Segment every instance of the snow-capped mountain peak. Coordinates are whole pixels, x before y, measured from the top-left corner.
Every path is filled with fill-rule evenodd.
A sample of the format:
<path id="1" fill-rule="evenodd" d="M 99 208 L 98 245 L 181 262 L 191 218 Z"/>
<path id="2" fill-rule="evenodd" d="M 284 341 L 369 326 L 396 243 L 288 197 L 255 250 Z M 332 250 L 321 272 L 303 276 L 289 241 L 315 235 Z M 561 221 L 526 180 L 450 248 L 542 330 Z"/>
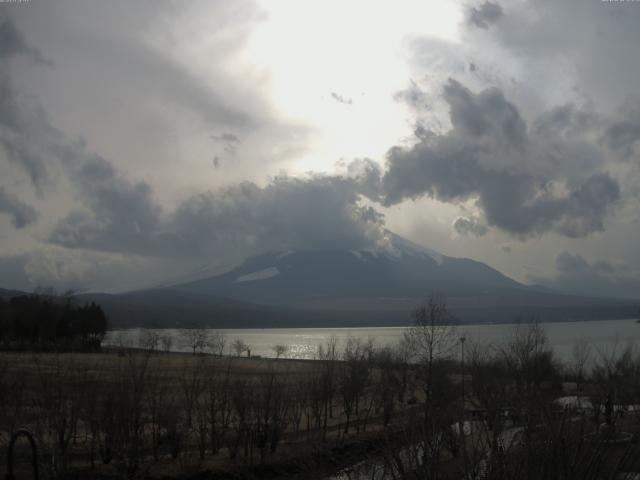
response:
<path id="1" fill-rule="evenodd" d="M 264 254 L 249 258 L 235 268 L 222 274 L 178 285 L 181 290 L 227 297 L 250 302 L 283 305 L 301 305 L 311 301 L 315 303 L 350 298 L 420 298 L 431 292 L 440 292 L 446 294 L 496 292 L 508 289 L 520 289 L 525 287 L 486 265 L 472 260 L 449 257 L 388 232 L 385 241 L 373 247 L 348 250 L 337 250 L 283 251 Z"/>

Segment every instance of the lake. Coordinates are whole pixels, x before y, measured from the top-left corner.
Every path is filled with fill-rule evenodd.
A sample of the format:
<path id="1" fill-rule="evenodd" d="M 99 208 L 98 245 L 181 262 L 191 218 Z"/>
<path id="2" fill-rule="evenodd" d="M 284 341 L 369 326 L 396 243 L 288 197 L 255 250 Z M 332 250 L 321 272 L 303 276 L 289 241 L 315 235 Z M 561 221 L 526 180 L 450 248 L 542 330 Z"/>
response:
<path id="1" fill-rule="evenodd" d="M 400 340 L 406 327 L 366 327 L 362 328 L 311 328 L 219 329 L 227 338 L 227 348 L 234 339 L 240 338 L 250 347 L 252 356 L 275 357 L 272 347 L 278 343 L 288 346 L 287 358 L 313 359 L 317 352 L 318 346 L 326 343 L 332 336 L 336 336 L 340 347 L 350 337 L 373 338 L 378 346 L 394 344 Z M 573 346 L 577 340 L 584 339 L 592 344 L 594 353 L 599 351 L 609 353 L 615 348 L 621 349 L 630 343 L 640 343 L 640 324 L 634 319 L 599 321 L 541 323 L 557 356 L 564 361 L 571 359 Z M 518 325 L 515 324 L 458 325 L 456 335 L 467 339 L 467 346 L 474 342 L 483 345 L 498 344 L 511 336 Z M 136 345 L 144 329 L 110 330 L 104 341 L 104 345 Z M 184 343 L 179 329 L 166 329 L 161 332 L 174 337 L 172 351 L 190 351 L 189 347 Z"/>

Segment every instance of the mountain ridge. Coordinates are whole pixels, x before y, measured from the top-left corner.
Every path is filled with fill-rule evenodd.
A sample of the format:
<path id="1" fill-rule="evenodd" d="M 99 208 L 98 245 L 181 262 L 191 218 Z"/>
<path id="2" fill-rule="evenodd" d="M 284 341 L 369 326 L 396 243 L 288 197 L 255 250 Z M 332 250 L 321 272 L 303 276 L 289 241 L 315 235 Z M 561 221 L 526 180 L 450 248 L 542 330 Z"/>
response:
<path id="1" fill-rule="evenodd" d="M 501 292 L 531 288 L 514 280 L 485 264 L 471 259 L 450 257 L 420 246 L 398 236 L 393 236 L 390 243 L 381 247 L 352 250 L 317 250 L 272 252 L 249 257 L 237 267 L 222 274 L 172 286 L 177 290 L 219 295 L 262 304 L 297 305 L 311 299 L 353 296 L 419 298 L 436 291 L 445 295 Z"/>
<path id="2" fill-rule="evenodd" d="M 85 293 L 77 295 L 77 301 L 94 301 L 102 305 L 115 327 L 180 327 L 207 326 L 223 328 L 311 327 L 346 327 L 408 325 L 412 323 L 412 311 L 430 295 L 436 292 L 444 297 L 453 316 L 461 323 L 505 323 L 524 318 L 553 321 L 633 318 L 637 311 L 637 301 L 626 299 L 597 298 L 554 291 L 543 287 L 519 283 L 486 264 L 470 259 L 447 256 L 390 233 L 388 243 L 371 248 L 344 250 L 313 250 L 269 252 L 250 257 L 235 267 L 218 274 L 186 282 L 117 294 Z"/>

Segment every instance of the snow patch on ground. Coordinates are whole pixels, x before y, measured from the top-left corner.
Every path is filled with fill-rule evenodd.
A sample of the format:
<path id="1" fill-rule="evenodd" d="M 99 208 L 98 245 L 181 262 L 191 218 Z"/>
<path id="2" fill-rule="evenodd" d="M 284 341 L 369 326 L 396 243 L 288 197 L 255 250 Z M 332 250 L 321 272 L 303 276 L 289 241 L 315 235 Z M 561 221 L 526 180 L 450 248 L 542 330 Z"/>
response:
<path id="1" fill-rule="evenodd" d="M 263 280 L 274 277 L 280 274 L 280 271 L 275 267 L 268 267 L 268 268 L 254 272 L 239 277 L 233 282 L 236 283 Z"/>

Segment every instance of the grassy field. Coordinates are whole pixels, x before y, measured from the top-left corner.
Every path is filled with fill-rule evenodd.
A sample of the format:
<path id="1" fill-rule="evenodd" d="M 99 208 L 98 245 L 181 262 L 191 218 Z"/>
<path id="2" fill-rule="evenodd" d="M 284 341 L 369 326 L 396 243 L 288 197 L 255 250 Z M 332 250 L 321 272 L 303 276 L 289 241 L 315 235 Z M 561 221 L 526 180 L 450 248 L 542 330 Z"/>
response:
<path id="1" fill-rule="evenodd" d="M 349 432 L 345 434 L 346 416 L 338 397 L 337 377 L 341 362 L 334 362 L 328 373 L 326 362 L 279 359 L 222 357 L 176 353 L 150 353 L 131 349 L 106 351 L 101 353 L 4 353 L 0 355 L 0 367 L 2 411 L 0 415 L 0 454 L 5 455 L 10 432 L 25 426 L 37 436 L 41 469 L 52 468 L 46 464 L 54 461 L 56 470 L 95 477 L 127 477 L 131 466 L 129 446 L 116 453 L 118 445 L 110 447 L 113 459 L 104 464 L 105 443 L 115 443 L 107 437 L 117 435 L 122 443 L 138 442 L 135 453 L 135 474 L 152 477 L 173 476 L 209 471 L 222 475 L 268 478 L 280 478 L 286 474 L 299 479 L 305 470 L 330 473 L 338 467 L 348 465 L 366 454 L 368 442 L 380 435 L 383 421 L 373 406 L 374 399 L 365 392 L 358 401 L 358 414 L 351 413 Z M 326 374 L 335 375 L 329 405 L 323 405 L 307 388 L 315 383 L 327 380 Z M 254 438 L 247 440 L 241 431 L 250 427 L 250 436 L 263 435 L 267 430 L 278 435 L 277 449 Z M 18 447 L 18 470 L 28 466 L 26 443 Z M 221 438 L 219 445 L 212 447 L 212 417 Z M 179 430 L 180 442 L 173 450 L 167 437 Z M 235 453 L 230 452 L 232 442 L 240 443 Z M 249 409 L 244 420 L 238 410 Z M 123 429 L 114 422 L 132 424 Z"/>

